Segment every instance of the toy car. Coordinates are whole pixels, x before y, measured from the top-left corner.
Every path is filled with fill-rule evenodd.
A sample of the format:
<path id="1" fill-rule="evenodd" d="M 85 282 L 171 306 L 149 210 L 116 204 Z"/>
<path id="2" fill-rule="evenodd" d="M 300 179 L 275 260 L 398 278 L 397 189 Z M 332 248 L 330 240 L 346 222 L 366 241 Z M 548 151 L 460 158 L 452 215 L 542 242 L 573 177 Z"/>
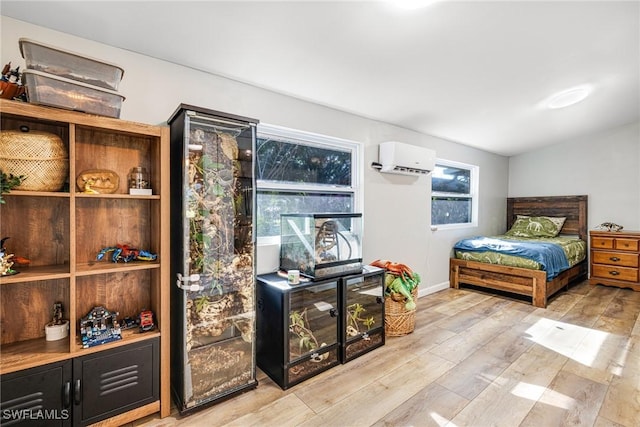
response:
<path id="1" fill-rule="evenodd" d="M 141 332 L 151 331 L 155 328 L 154 317 L 152 310 L 143 310 L 139 316 L 139 328 Z"/>

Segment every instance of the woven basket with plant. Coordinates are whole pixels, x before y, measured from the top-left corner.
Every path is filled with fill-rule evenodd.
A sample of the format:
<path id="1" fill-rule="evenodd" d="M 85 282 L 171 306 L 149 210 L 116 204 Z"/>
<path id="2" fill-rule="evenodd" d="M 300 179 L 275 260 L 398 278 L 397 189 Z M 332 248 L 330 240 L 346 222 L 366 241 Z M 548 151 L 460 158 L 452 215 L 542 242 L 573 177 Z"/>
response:
<path id="1" fill-rule="evenodd" d="M 404 264 L 396 263 L 385 260 L 376 260 L 370 265 L 385 269 L 385 334 L 388 336 L 401 336 L 413 332 L 415 325 L 416 306 L 418 286 L 420 282 L 420 276 Z"/>

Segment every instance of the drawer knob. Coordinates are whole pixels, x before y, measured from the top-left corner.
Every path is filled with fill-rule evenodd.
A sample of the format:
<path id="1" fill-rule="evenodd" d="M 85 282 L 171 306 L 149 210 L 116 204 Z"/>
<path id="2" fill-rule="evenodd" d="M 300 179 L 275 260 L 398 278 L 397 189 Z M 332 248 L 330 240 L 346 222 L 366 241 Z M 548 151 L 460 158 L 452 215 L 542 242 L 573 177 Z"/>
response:
<path id="1" fill-rule="evenodd" d="M 615 276 L 621 274 L 617 271 L 609 271 L 609 274 Z"/>
<path id="2" fill-rule="evenodd" d="M 611 257 L 609 258 L 610 260 L 615 262 L 620 261 L 620 258 L 613 256 L 615 257 Z"/>

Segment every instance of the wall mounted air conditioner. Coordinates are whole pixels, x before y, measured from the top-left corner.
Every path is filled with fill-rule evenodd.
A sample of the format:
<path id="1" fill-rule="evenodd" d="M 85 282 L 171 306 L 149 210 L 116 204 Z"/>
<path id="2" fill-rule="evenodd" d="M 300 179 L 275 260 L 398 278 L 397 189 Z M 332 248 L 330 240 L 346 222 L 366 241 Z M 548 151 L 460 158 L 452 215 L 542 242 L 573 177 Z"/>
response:
<path id="1" fill-rule="evenodd" d="M 428 174 L 434 169 L 435 165 L 436 154 L 434 150 L 404 143 L 392 141 L 379 144 L 379 163 L 372 165 L 381 172 L 406 175 L 424 175 Z"/>

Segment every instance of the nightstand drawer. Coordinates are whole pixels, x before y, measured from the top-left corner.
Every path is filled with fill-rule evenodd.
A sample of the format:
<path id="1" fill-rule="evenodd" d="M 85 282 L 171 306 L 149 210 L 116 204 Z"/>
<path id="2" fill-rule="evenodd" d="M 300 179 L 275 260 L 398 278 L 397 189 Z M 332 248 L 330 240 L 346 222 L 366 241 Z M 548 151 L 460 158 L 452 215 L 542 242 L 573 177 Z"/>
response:
<path id="1" fill-rule="evenodd" d="M 632 251 L 636 251 L 637 253 L 639 246 L 639 240 L 635 239 L 615 238 L 615 249 L 619 250 Z"/>
<path id="2" fill-rule="evenodd" d="M 595 277 L 625 281 L 638 282 L 638 268 L 630 268 L 613 266 L 597 265 L 592 265 L 592 269 L 591 276 Z"/>
<path id="3" fill-rule="evenodd" d="M 600 264 L 613 265 L 625 267 L 639 267 L 639 254 L 635 253 L 607 252 L 608 251 L 592 251 L 592 259 L 594 264 Z"/>
<path id="4" fill-rule="evenodd" d="M 591 242 L 591 247 L 595 249 L 595 248 L 600 249 L 613 249 L 614 247 L 614 239 L 612 238 L 596 237 L 592 237 Z"/>

